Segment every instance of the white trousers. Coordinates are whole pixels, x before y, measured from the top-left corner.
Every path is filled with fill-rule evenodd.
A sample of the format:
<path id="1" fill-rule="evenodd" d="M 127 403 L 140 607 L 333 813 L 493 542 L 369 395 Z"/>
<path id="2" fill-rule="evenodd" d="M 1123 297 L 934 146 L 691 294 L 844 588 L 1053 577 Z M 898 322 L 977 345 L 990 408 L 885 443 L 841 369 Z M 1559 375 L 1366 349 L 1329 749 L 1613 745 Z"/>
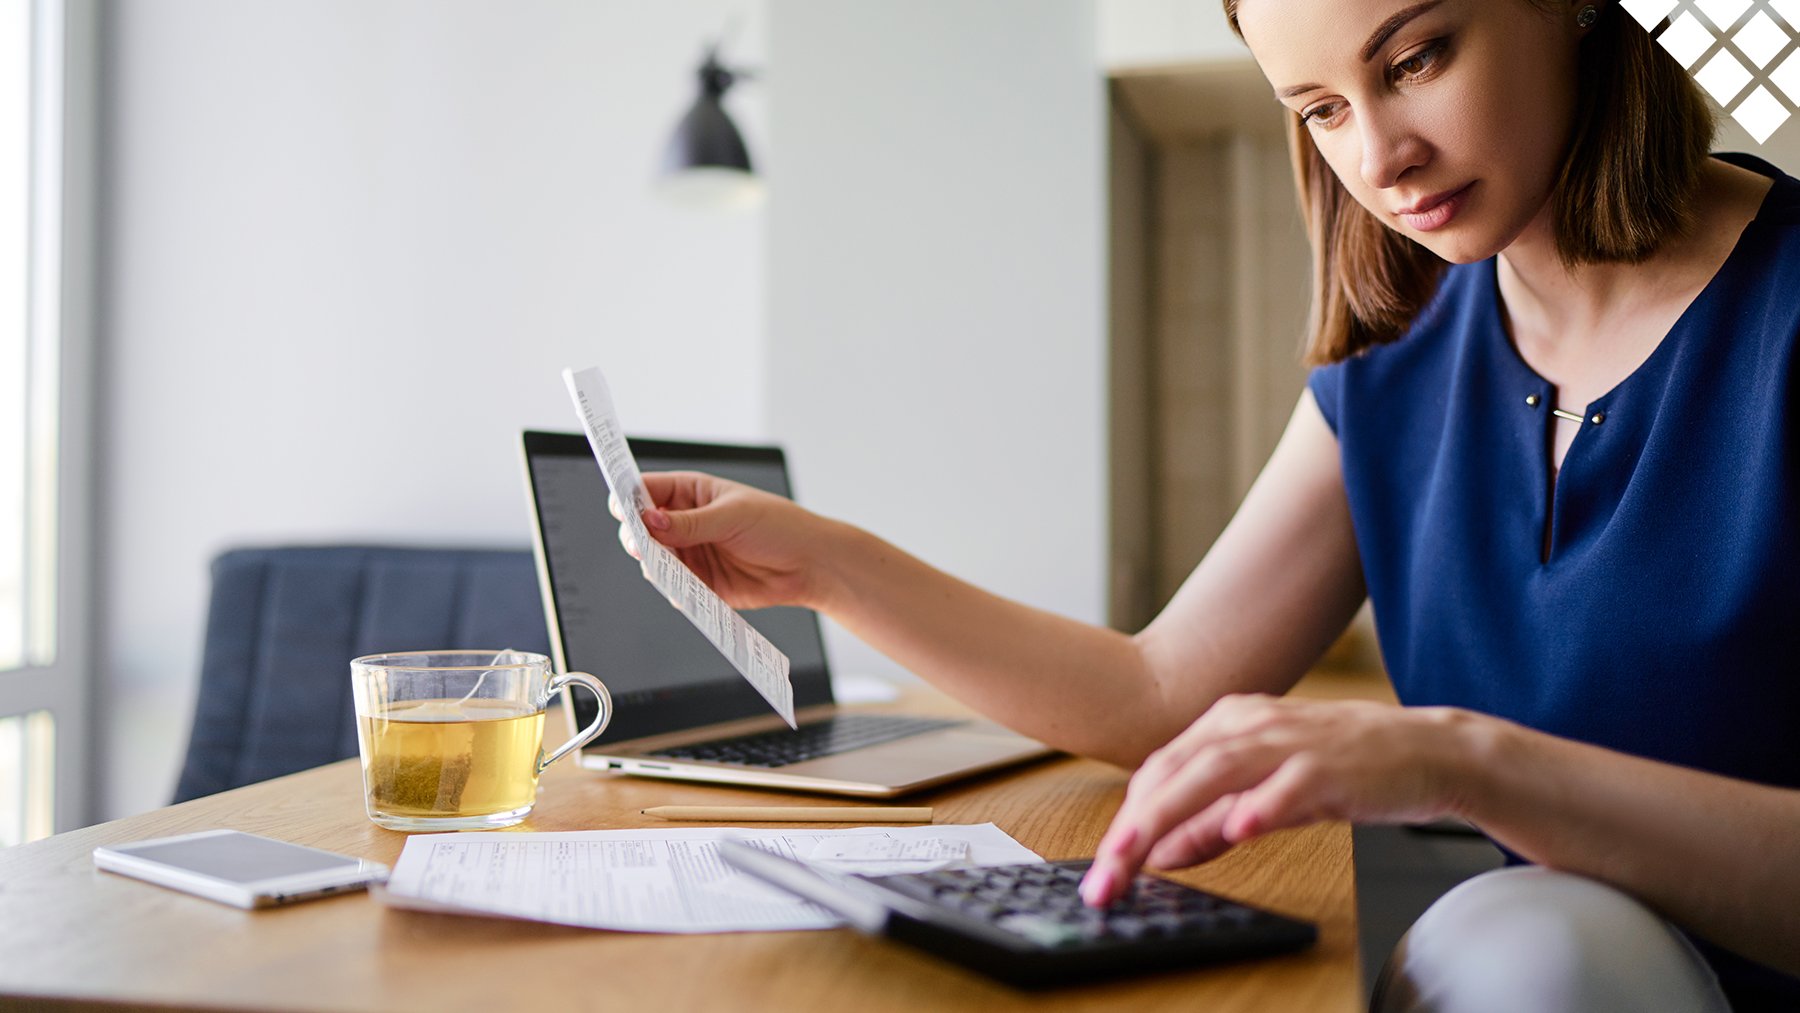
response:
<path id="1" fill-rule="evenodd" d="M 1537 867 L 1522 866 L 1494 870 L 1472 878 L 1446 893 L 1417 920 L 1395 949 L 1377 983 L 1371 1003 L 1373 1013 L 1605 1013 L 1624 1011 L 1728 1013 L 1730 1008 L 1710 968 L 1682 934 L 1638 901 L 1597 881 Z"/>

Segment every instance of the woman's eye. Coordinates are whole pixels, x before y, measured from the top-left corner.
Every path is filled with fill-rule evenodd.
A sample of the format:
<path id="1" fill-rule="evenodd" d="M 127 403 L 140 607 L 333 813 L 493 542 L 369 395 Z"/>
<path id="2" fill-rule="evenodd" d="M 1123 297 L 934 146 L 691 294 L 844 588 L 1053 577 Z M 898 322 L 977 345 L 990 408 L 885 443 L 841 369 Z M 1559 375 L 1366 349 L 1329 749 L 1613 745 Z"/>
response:
<path id="1" fill-rule="evenodd" d="M 1322 103 L 1304 110 L 1299 114 L 1303 123 L 1307 125 L 1329 127 L 1337 118 L 1339 110 L 1339 103 Z"/>
<path id="2" fill-rule="evenodd" d="M 1445 47 L 1444 43 L 1440 40 L 1429 43 L 1392 66 L 1391 76 L 1395 81 L 1420 77 L 1434 68 L 1443 54 Z"/>

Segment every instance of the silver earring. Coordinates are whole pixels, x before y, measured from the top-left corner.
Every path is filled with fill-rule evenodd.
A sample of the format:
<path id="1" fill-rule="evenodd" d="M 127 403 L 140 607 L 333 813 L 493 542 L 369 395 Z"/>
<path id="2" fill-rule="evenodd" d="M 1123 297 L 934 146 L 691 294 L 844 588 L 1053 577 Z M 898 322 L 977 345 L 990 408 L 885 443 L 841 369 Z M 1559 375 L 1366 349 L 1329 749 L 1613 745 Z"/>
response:
<path id="1" fill-rule="evenodd" d="M 1588 29 L 1596 22 L 1599 14 L 1597 7 L 1593 4 L 1589 4 L 1582 7 L 1576 15 L 1575 22 L 1580 29 Z"/>

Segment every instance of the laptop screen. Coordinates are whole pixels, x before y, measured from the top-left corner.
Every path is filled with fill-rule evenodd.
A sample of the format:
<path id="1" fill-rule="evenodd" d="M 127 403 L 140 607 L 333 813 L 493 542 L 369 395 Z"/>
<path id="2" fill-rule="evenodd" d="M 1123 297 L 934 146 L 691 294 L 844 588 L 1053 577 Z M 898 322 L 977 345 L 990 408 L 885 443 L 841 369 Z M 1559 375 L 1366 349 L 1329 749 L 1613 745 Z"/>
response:
<path id="1" fill-rule="evenodd" d="M 618 539 L 619 524 L 607 512 L 607 487 L 584 435 L 527 431 L 524 435 L 526 461 L 555 621 L 552 638 L 559 636 L 565 670 L 589 672 L 605 684 L 615 703 L 615 715 L 596 743 L 614 742 L 774 712 L 701 633 L 642 577 L 638 562 L 625 553 Z M 629 441 L 642 471 L 699 470 L 784 496 L 792 495 L 781 449 L 633 439 Z M 790 658 L 795 707 L 831 702 L 829 676 L 816 614 L 803 608 L 771 608 L 743 612 L 747 620 Z M 571 696 L 578 728 L 593 718 L 594 704 L 588 694 L 575 691 Z"/>

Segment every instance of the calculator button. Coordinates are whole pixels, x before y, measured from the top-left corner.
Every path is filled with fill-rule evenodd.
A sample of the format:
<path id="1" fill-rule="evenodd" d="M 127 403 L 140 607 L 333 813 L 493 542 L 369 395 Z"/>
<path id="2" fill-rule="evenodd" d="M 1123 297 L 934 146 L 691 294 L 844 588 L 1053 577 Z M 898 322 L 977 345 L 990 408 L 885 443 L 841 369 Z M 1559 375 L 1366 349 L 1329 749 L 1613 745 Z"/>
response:
<path id="1" fill-rule="evenodd" d="M 994 924 L 998 927 L 1024 937 L 1041 946 L 1054 948 L 1081 942 L 1084 937 L 1079 929 L 1036 915 L 1016 913 L 998 918 Z"/>
<path id="2" fill-rule="evenodd" d="M 1151 931 L 1149 924 L 1145 919 L 1131 915 L 1123 915 L 1109 920 L 1108 927 L 1111 933 L 1125 939 L 1135 939 L 1143 936 Z"/>
<path id="3" fill-rule="evenodd" d="M 1312 943 L 1315 929 L 1171 882 L 1146 875 L 1133 881 L 1125 896 L 1104 909 L 1089 908 L 1080 898 L 1078 886 L 1090 862 L 1059 862 L 1000 867 L 944 869 L 928 873 L 873 877 L 869 880 L 911 897 L 918 906 L 943 909 L 937 914 L 914 907 L 896 908 L 912 915 L 909 931 L 919 934 L 917 945 L 1011 981 L 1040 984 L 1137 969 L 1207 963 L 1220 958 L 1222 952 L 1237 956 L 1288 951 Z M 970 929 L 970 918 L 1012 937 L 1003 974 L 995 971 L 994 944 Z"/>

